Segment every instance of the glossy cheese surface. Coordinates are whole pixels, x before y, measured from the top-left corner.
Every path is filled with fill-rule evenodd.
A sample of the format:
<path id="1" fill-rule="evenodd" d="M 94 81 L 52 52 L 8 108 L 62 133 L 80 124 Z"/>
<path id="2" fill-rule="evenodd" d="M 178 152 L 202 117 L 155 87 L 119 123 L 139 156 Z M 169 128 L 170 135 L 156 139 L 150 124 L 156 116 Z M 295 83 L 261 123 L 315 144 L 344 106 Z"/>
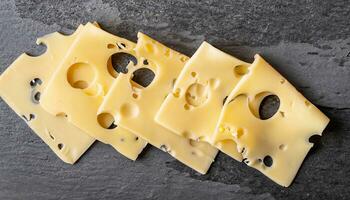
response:
<path id="1" fill-rule="evenodd" d="M 128 52 L 133 53 L 134 43 L 106 32 L 96 27 L 89 22 L 83 29 L 57 70 L 55 71 L 54 76 L 50 81 L 41 98 L 41 104 L 47 112 L 53 115 L 61 115 L 66 116 L 67 120 L 87 133 L 98 140 L 111 145 L 119 152 L 130 159 L 135 160 L 147 143 L 129 131 L 114 124 L 114 119 L 107 115 L 98 117 L 97 111 L 115 78 L 117 73 L 112 73 L 110 57 L 115 53 Z"/>
<path id="2" fill-rule="evenodd" d="M 24 119 L 32 130 L 54 151 L 57 156 L 65 162 L 72 164 L 80 158 L 80 157 L 89 147 L 95 140 L 80 129 L 69 123 L 64 116 L 54 116 L 45 111 L 40 105 L 41 101 L 40 97 L 43 91 L 46 87 L 54 71 L 58 66 L 60 62 L 68 51 L 74 41 L 79 35 L 83 27 L 81 25 L 75 33 L 69 36 L 65 36 L 58 33 L 53 33 L 38 39 L 37 44 L 46 44 L 47 48 L 45 53 L 37 57 L 33 57 L 23 54 L 13 62 L 0 77 L 0 95 L 4 100 L 18 115 Z"/>
<path id="3" fill-rule="evenodd" d="M 320 135 L 328 124 L 329 120 L 326 116 L 297 91 L 290 83 L 275 70 L 260 56 L 256 54 L 254 63 L 249 68 L 249 72 L 236 87 L 229 96 L 220 117 L 217 128 L 215 137 L 217 142 L 224 140 L 234 140 L 237 144 L 237 150 L 242 153 L 245 163 L 252 167 L 257 169 L 274 181 L 283 186 L 289 186 L 295 176 L 307 153 L 313 145 L 309 142 L 309 138 L 314 135 Z M 259 110 L 260 104 L 265 97 L 271 95 L 275 95 L 279 98 L 280 104 L 278 110 L 271 118 L 263 119 L 260 117 Z"/>
<path id="4" fill-rule="evenodd" d="M 117 78 L 107 96 L 100 109 L 99 113 L 111 113 L 117 120 L 117 124 L 131 131 L 156 147 L 168 153 L 186 165 L 203 174 L 207 172 L 217 153 L 217 149 L 204 142 L 198 142 L 178 135 L 156 123 L 154 119 L 156 113 L 167 94 L 171 91 L 174 85 L 174 80 L 179 74 L 188 59 L 188 57 L 168 48 L 156 41 L 141 33 L 138 33 L 138 41 L 135 50 L 137 61 L 136 65 L 130 63 L 126 74 L 120 74 Z M 138 74 L 143 71 L 144 76 L 154 76 L 152 82 L 145 83 L 139 82 L 141 77 L 137 79 Z M 152 77 L 143 77 L 151 80 Z"/>

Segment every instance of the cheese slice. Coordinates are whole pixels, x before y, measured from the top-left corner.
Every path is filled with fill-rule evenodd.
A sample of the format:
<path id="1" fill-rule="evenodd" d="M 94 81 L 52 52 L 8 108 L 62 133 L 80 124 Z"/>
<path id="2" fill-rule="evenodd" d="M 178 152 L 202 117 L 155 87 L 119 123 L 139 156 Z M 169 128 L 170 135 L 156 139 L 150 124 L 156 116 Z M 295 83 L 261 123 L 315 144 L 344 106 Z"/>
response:
<path id="1" fill-rule="evenodd" d="M 257 169 L 274 181 L 283 186 L 289 186 L 295 176 L 307 153 L 313 145 L 309 142 L 309 138 L 314 135 L 320 135 L 327 125 L 330 120 L 304 97 L 284 78 L 276 71 L 260 56 L 256 54 L 254 63 L 249 68 L 249 74 L 245 76 L 232 92 L 228 98 L 220 117 L 216 133 L 216 141 L 227 140 L 231 140 L 236 141 L 238 150 L 243 155 L 245 163 L 252 167 Z M 274 95 L 278 96 L 280 103 L 278 111 L 270 118 L 266 119 L 259 116 L 259 108 L 260 104 L 265 97 L 270 95 Z"/>
<path id="2" fill-rule="evenodd" d="M 186 64 L 184 69 L 179 76 L 175 84 L 173 91 L 165 100 L 156 116 L 156 121 L 160 124 L 179 135 L 198 141 L 205 141 L 213 144 L 213 136 L 218 118 L 223 107 L 223 103 L 238 81 L 246 74 L 249 64 L 239 60 L 217 49 L 209 44 L 204 42 Z M 227 140 L 215 144 L 220 150 L 239 161 L 242 159 L 241 155 L 237 152 L 235 143 L 231 140 Z"/>
<path id="3" fill-rule="evenodd" d="M 97 116 L 98 109 L 109 89 L 114 79 L 115 74 L 110 73 L 110 57 L 116 53 L 126 52 L 133 54 L 134 43 L 108 33 L 96 27 L 89 22 L 83 29 L 56 71 L 42 95 L 41 100 L 41 104 L 45 110 L 54 115 L 61 115 L 66 116 L 67 120 L 79 128 L 83 130 L 92 137 L 103 142 L 111 145 L 119 152 L 130 159 L 135 160 L 147 143 L 143 140 L 130 132 L 118 126 L 113 124 L 114 118 L 109 115 L 105 115 Z"/>
<path id="4" fill-rule="evenodd" d="M 161 149 L 188 166 L 203 174 L 207 172 L 217 153 L 217 149 L 205 142 L 197 142 L 178 135 L 156 123 L 154 119 L 156 113 L 165 97 L 172 89 L 174 84 L 174 80 L 180 73 L 188 57 L 168 48 L 145 35 L 138 32 L 138 41 L 135 50 L 136 57 L 138 61 L 136 65 L 129 64 L 127 74 L 120 74 L 114 83 L 101 106 L 99 113 L 107 113 L 111 114 L 116 118 L 119 125 L 131 131 L 145 140 L 154 146 Z M 143 86 L 134 79 L 139 73 L 143 73 L 143 78 L 150 80 L 154 74 L 152 83 L 144 83 Z"/>
<path id="5" fill-rule="evenodd" d="M 32 130 L 54 151 L 57 156 L 65 162 L 72 164 L 78 160 L 80 156 L 84 153 L 95 140 L 79 129 L 71 124 L 63 116 L 53 116 L 46 112 L 40 105 L 40 95 L 45 88 L 55 69 L 59 63 L 68 51 L 71 45 L 82 29 L 81 25 L 75 33 L 69 36 L 65 36 L 58 33 L 52 33 L 36 40 L 38 44 L 45 44 L 48 50 L 42 55 L 37 57 L 33 57 L 23 54 L 12 63 L 0 77 L 0 95 L 15 112 L 24 119 Z"/>

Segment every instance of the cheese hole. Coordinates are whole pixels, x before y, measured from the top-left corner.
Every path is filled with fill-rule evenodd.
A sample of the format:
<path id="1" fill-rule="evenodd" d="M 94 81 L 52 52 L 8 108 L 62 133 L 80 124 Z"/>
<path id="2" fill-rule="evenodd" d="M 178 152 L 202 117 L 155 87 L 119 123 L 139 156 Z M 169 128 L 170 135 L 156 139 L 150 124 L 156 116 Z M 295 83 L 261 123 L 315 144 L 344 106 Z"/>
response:
<path id="1" fill-rule="evenodd" d="M 204 104 L 208 99 L 209 91 L 209 86 L 207 85 L 205 86 L 201 84 L 197 83 L 194 83 L 190 85 L 187 90 L 186 93 L 185 97 L 187 104 L 192 106 L 197 107 Z"/>
<path id="2" fill-rule="evenodd" d="M 237 129 L 237 138 L 239 138 L 244 134 L 244 130 L 242 128 L 238 128 L 240 129 Z"/>
<path id="3" fill-rule="evenodd" d="M 121 52 L 113 54 L 108 60 L 107 63 L 107 69 L 111 76 L 115 78 L 116 78 L 119 73 L 123 73 L 126 74 L 128 73 L 128 69 L 127 67 L 131 61 L 133 65 L 137 65 L 137 58 L 132 55 L 127 53 Z"/>
<path id="4" fill-rule="evenodd" d="M 259 109 L 259 113 L 260 119 L 265 120 L 266 120 L 272 117 L 278 110 L 280 105 L 280 101 L 278 97 L 279 96 L 273 95 L 269 95 L 265 97 L 264 97 L 260 104 Z"/>
<path id="5" fill-rule="evenodd" d="M 166 145 L 161 145 L 160 148 L 162 151 L 167 152 L 168 152 L 168 149 Z"/>
<path id="6" fill-rule="evenodd" d="M 67 75 L 67 79 L 69 83 L 73 88 L 82 89 L 88 88 L 90 84 L 94 81 L 95 77 L 95 71 L 92 66 L 86 63 L 74 63 L 68 70 Z"/>
<path id="7" fill-rule="evenodd" d="M 321 143 L 321 136 L 316 134 L 314 135 L 311 136 L 311 138 L 310 136 L 308 140 L 309 142 L 317 145 Z"/>
<path id="8" fill-rule="evenodd" d="M 314 135 L 313 135 L 310 137 L 309 137 L 308 141 L 313 144 L 313 145 L 309 152 L 311 154 L 315 153 L 317 149 L 321 147 L 321 136 L 316 134 Z"/>
<path id="9" fill-rule="evenodd" d="M 140 85 L 145 88 L 149 86 L 151 84 L 155 77 L 155 73 L 151 70 L 147 68 L 140 68 L 133 72 L 132 78 L 131 80 L 139 85 Z"/>
<path id="10" fill-rule="evenodd" d="M 306 101 L 304 102 L 307 107 L 309 107 L 311 105 L 310 102 Z"/>
<path id="11" fill-rule="evenodd" d="M 173 91 L 173 96 L 177 98 L 180 96 L 181 91 L 178 87 L 175 91 L 174 93 Z"/>
<path id="12" fill-rule="evenodd" d="M 54 136 L 49 133 L 49 137 L 53 140 L 55 140 Z"/>
<path id="13" fill-rule="evenodd" d="M 249 71 L 248 66 L 246 65 L 238 65 L 234 67 L 234 73 L 239 76 L 242 76 L 248 73 Z"/>
<path id="14" fill-rule="evenodd" d="M 57 146 L 59 150 L 62 150 L 64 146 L 64 144 L 63 143 L 59 143 Z"/>
<path id="15" fill-rule="evenodd" d="M 68 117 L 68 115 L 66 113 L 62 112 L 58 113 L 54 116 L 59 117 Z"/>
<path id="16" fill-rule="evenodd" d="M 31 113 L 31 115 L 30 113 L 28 117 L 27 117 L 24 115 L 21 116 L 26 120 L 24 121 L 27 121 L 28 122 L 35 119 L 35 115 Z"/>
<path id="17" fill-rule="evenodd" d="M 282 150 L 286 150 L 286 145 L 282 144 L 280 146 L 279 144 L 279 149 Z"/>
<path id="18" fill-rule="evenodd" d="M 26 52 L 26 54 L 32 57 L 38 57 L 44 54 L 45 54 L 45 53 L 47 50 L 47 45 L 44 43 L 47 43 L 47 41 L 44 41 L 40 39 L 39 42 L 40 42 L 39 45 L 35 46 L 35 48 L 30 50 Z"/>
<path id="19" fill-rule="evenodd" d="M 281 79 L 280 82 L 282 84 L 286 83 L 285 82 L 285 79 Z"/>
<path id="20" fill-rule="evenodd" d="M 34 79 L 30 81 L 30 86 L 34 88 L 35 87 L 38 85 L 41 85 L 42 84 L 42 80 L 39 78 L 34 78 Z"/>
<path id="21" fill-rule="evenodd" d="M 194 147 L 195 147 L 197 143 L 193 140 L 191 139 L 189 139 L 189 144 Z"/>
<path id="22" fill-rule="evenodd" d="M 285 117 L 285 113 L 282 111 L 278 112 L 280 113 L 282 117 Z"/>
<path id="23" fill-rule="evenodd" d="M 147 59 L 146 58 L 143 62 L 144 65 L 148 65 L 149 64 Z"/>
<path id="24" fill-rule="evenodd" d="M 97 120 L 100 126 L 106 129 L 113 129 L 117 127 L 116 123 L 115 125 L 115 120 L 113 116 L 109 113 L 102 113 L 97 116 Z"/>
<path id="25" fill-rule="evenodd" d="M 35 92 L 34 99 L 39 102 L 40 100 L 41 93 L 40 92 L 37 92 L 36 94 Z"/>
<path id="26" fill-rule="evenodd" d="M 134 93 L 133 92 L 132 97 L 135 99 L 139 98 L 138 97 L 138 95 Z"/>
<path id="27" fill-rule="evenodd" d="M 116 47 L 114 44 L 108 44 L 107 47 L 108 49 L 112 49 Z"/>
<path id="28" fill-rule="evenodd" d="M 193 77 L 196 77 L 197 75 L 197 73 L 195 72 L 191 72 L 191 76 Z"/>
<path id="29" fill-rule="evenodd" d="M 35 115 L 34 114 L 30 114 L 29 117 L 29 121 L 35 119 Z"/>
<path id="30" fill-rule="evenodd" d="M 74 84 L 73 82 L 73 87 L 75 88 L 84 89 L 88 87 L 89 85 L 86 81 L 80 80 L 78 82 L 77 80 Z"/>
<path id="31" fill-rule="evenodd" d="M 124 103 L 120 108 L 120 115 L 123 117 L 127 118 L 131 118 L 137 116 L 139 113 L 139 109 L 137 105 L 130 103 Z"/>
<path id="32" fill-rule="evenodd" d="M 212 78 L 208 81 L 208 85 L 213 89 L 217 89 L 219 87 L 220 83 L 220 81 L 218 79 Z"/>
<path id="33" fill-rule="evenodd" d="M 114 78 L 117 78 L 118 74 L 118 72 L 113 68 L 112 61 L 111 57 L 110 57 L 107 62 L 107 70 L 110 75 Z"/>
<path id="34" fill-rule="evenodd" d="M 185 104 L 184 107 L 185 110 L 189 110 L 190 108 L 191 107 L 187 104 Z"/>
<path id="35" fill-rule="evenodd" d="M 138 141 L 139 139 L 139 137 L 135 137 L 135 141 Z"/>
<path id="36" fill-rule="evenodd" d="M 103 96 L 105 94 L 101 85 L 99 84 L 95 84 L 90 87 L 84 90 L 84 93 L 89 96 L 95 96 L 99 95 Z"/>
<path id="37" fill-rule="evenodd" d="M 180 59 L 181 62 L 186 62 L 189 58 L 185 56 L 182 56 Z"/>
<path id="38" fill-rule="evenodd" d="M 263 162 L 265 166 L 270 167 L 272 166 L 273 162 L 273 160 L 271 156 L 268 155 L 264 157 Z"/>
<path id="39" fill-rule="evenodd" d="M 228 97 L 227 95 L 223 100 L 223 105 L 224 105 Z"/>
<path id="40" fill-rule="evenodd" d="M 114 123 L 113 123 L 106 129 L 111 129 L 109 130 L 117 128 L 117 125 Z"/>
<path id="41" fill-rule="evenodd" d="M 244 164 L 249 164 L 249 162 L 248 158 L 243 158 L 242 162 L 246 163 Z"/>
<path id="42" fill-rule="evenodd" d="M 126 48 L 126 44 L 122 43 L 117 43 L 118 48 L 121 49 L 125 49 Z"/>
<path id="43" fill-rule="evenodd" d="M 39 92 L 34 92 L 36 93 L 32 94 L 32 102 L 36 104 L 39 104 L 41 93 Z"/>

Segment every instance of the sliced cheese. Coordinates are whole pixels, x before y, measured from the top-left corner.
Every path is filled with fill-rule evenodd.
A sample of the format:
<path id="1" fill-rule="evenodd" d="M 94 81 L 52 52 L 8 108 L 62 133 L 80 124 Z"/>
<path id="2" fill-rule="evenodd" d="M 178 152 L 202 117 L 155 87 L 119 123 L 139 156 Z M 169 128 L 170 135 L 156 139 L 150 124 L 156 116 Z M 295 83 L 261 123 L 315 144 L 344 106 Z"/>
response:
<path id="1" fill-rule="evenodd" d="M 136 65 L 129 64 L 127 74 L 120 74 L 114 83 L 101 106 L 99 113 L 105 113 L 112 114 L 117 120 L 118 125 L 131 131 L 145 140 L 154 146 L 161 149 L 188 166 L 203 174 L 207 172 L 217 153 L 217 149 L 204 142 L 197 142 L 178 135 L 156 123 L 154 119 L 156 113 L 165 97 L 172 89 L 176 78 L 180 73 L 188 57 L 168 48 L 143 34 L 139 32 L 137 45 L 135 48 L 135 54 L 138 61 Z M 144 83 L 144 87 L 140 85 L 143 83 L 137 83 L 133 76 L 137 76 L 138 72 L 143 73 L 145 79 L 149 76 L 155 75 L 151 83 L 147 87 Z"/>
<path id="2" fill-rule="evenodd" d="M 42 95 L 41 100 L 41 104 L 45 110 L 54 115 L 62 115 L 66 116 L 67 120 L 87 133 L 91 136 L 103 142 L 111 145 L 119 152 L 130 159 L 135 160 L 147 143 L 143 140 L 130 132 L 120 127 L 113 124 L 114 120 L 112 116 L 106 115 L 97 116 L 98 109 L 114 80 L 115 74 L 109 73 L 110 65 L 110 58 L 114 53 L 127 52 L 132 54 L 135 44 L 131 42 L 108 33 L 96 27 L 89 22 L 83 29 L 56 71 Z"/>
<path id="3" fill-rule="evenodd" d="M 232 140 L 236 142 L 238 151 L 242 153 L 245 163 L 252 167 L 257 169 L 274 181 L 283 186 L 289 186 L 295 176 L 307 153 L 313 145 L 308 139 L 315 134 L 320 135 L 330 120 L 296 90 L 293 86 L 257 54 L 254 62 L 249 68 L 249 74 L 245 76 L 232 92 L 228 98 L 223 110 L 217 127 L 216 136 L 216 141 L 227 140 Z M 259 113 L 259 106 L 263 99 L 269 95 L 274 95 L 278 96 L 280 103 L 278 111 L 269 119 L 261 119 Z"/>
<path id="4" fill-rule="evenodd" d="M 186 64 L 176 82 L 172 93 L 168 95 L 161 107 L 156 117 L 156 121 L 165 127 L 171 130 L 177 134 L 195 140 L 208 142 L 214 144 L 212 139 L 217 121 L 226 98 L 240 79 L 245 75 L 247 68 L 249 64 L 239 60 L 217 49 L 209 44 L 204 42 Z M 228 140 L 215 144 L 220 150 L 232 157 L 240 161 L 242 159 L 240 154 L 237 152 L 234 141 Z"/>
<path id="5" fill-rule="evenodd" d="M 39 44 L 44 43 L 47 47 L 47 51 L 42 55 L 37 57 L 33 57 L 23 54 L 0 76 L 0 95 L 16 113 L 24 119 L 32 130 L 54 151 L 57 156 L 65 162 L 73 164 L 89 147 L 94 142 L 94 138 L 89 136 L 81 130 L 69 123 L 65 117 L 51 115 L 40 106 L 40 97 L 41 93 L 47 86 L 48 82 L 59 63 L 68 51 L 71 45 L 82 29 L 81 25 L 75 33 L 69 36 L 65 36 L 58 33 L 53 33 L 38 39 L 37 42 Z"/>

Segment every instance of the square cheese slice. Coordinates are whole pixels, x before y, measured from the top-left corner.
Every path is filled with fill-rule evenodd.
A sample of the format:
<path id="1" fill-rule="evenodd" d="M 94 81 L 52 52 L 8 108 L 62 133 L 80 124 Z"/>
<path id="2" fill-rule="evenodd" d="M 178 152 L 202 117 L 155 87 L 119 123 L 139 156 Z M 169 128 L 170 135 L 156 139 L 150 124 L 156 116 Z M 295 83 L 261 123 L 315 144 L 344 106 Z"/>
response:
<path id="1" fill-rule="evenodd" d="M 314 135 L 320 135 L 327 125 L 330 120 L 304 97 L 284 78 L 275 70 L 260 56 L 256 55 L 255 60 L 249 68 L 249 72 L 236 87 L 229 96 L 220 117 L 216 133 L 216 141 L 227 140 L 231 139 L 237 143 L 238 152 L 241 152 L 245 163 L 252 167 L 257 169 L 274 181 L 283 186 L 289 186 L 295 176 L 307 153 L 313 145 L 309 142 L 309 138 Z M 279 98 L 280 104 L 276 113 L 269 118 L 262 118 L 259 113 L 259 107 L 264 98 L 270 95 L 275 95 Z"/>
<path id="2" fill-rule="evenodd" d="M 62 160 L 67 163 L 73 164 L 89 147 L 95 140 L 91 137 L 67 121 L 67 119 L 61 116 L 54 116 L 45 111 L 40 104 L 40 97 L 41 93 L 45 88 L 55 69 L 68 51 L 71 45 L 79 34 L 83 26 L 80 26 L 75 33 L 69 36 L 65 36 L 58 33 L 52 33 L 36 40 L 38 44 L 45 44 L 47 48 L 46 52 L 42 55 L 37 57 L 33 57 L 23 54 L 14 61 L 11 65 L 0 77 L 0 95 L 14 111 L 26 121 L 29 126 L 55 153 Z"/>
<path id="3" fill-rule="evenodd" d="M 168 48 L 145 35 L 138 32 L 138 41 L 135 49 L 135 53 L 137 60 L 137 65 L 128 64 L 128 73 L 119 75 L 110 90 L 100 108 L 99 113 L 107 114 L 112 114 L 117 120 L 118 125 L 131 131 L 145 140 L 154 146 L 168 153 L 186 165 L 203 174 L 207 172 L 217 153 L 217 149 L 205 142 L 198 142 L 178 135 L 156 123 L 154 119 L 156 113 L 167 94 L 172 90 L 175 78 L 179 75 L 188 57 Z"/>
<path id="4" fill-rule="evenodd" d="M 216 124 L 225 100 L 229 94 L 238 82 L 247 72 L 249 64 L 239 60 L 217 49 L 209 44 L 204 42 L 186 64 L 178 78 L 171 94 L 167 96 L 156 116 L 156 121 L 160 124 L 179 135 L 198 141 L 205 141 L 213 144 L 213 136 Z M 241 156 L 237 151 L 234 141 L 227 140 L 215 144 L 220 150 L 239 161 L 241 161 Z"/>
<path id="5" fill-rule="evenodd" d="M 96 27 L 89 22 L 83 29 L 54 74 L 48 85 L 42 94 L 41 103 L 44 109 L 53 115 L 66 117 L 68 121 L 84 131 L 92 137 L 103 142 L 111 145 L 119 152 L 130 159 L 135 160 L 147 143 L 142 139 L 133 134 L 127 130 L 113 124 L 114 120 L 112 116 L 106 115 L 97 116 L 98 109 L 115 78 L 116 74 L 111 72 L 110 58 L 113 54 L 127 52 L 125 53 L 133 54 L 134 43 L 108 33 Z"/>

